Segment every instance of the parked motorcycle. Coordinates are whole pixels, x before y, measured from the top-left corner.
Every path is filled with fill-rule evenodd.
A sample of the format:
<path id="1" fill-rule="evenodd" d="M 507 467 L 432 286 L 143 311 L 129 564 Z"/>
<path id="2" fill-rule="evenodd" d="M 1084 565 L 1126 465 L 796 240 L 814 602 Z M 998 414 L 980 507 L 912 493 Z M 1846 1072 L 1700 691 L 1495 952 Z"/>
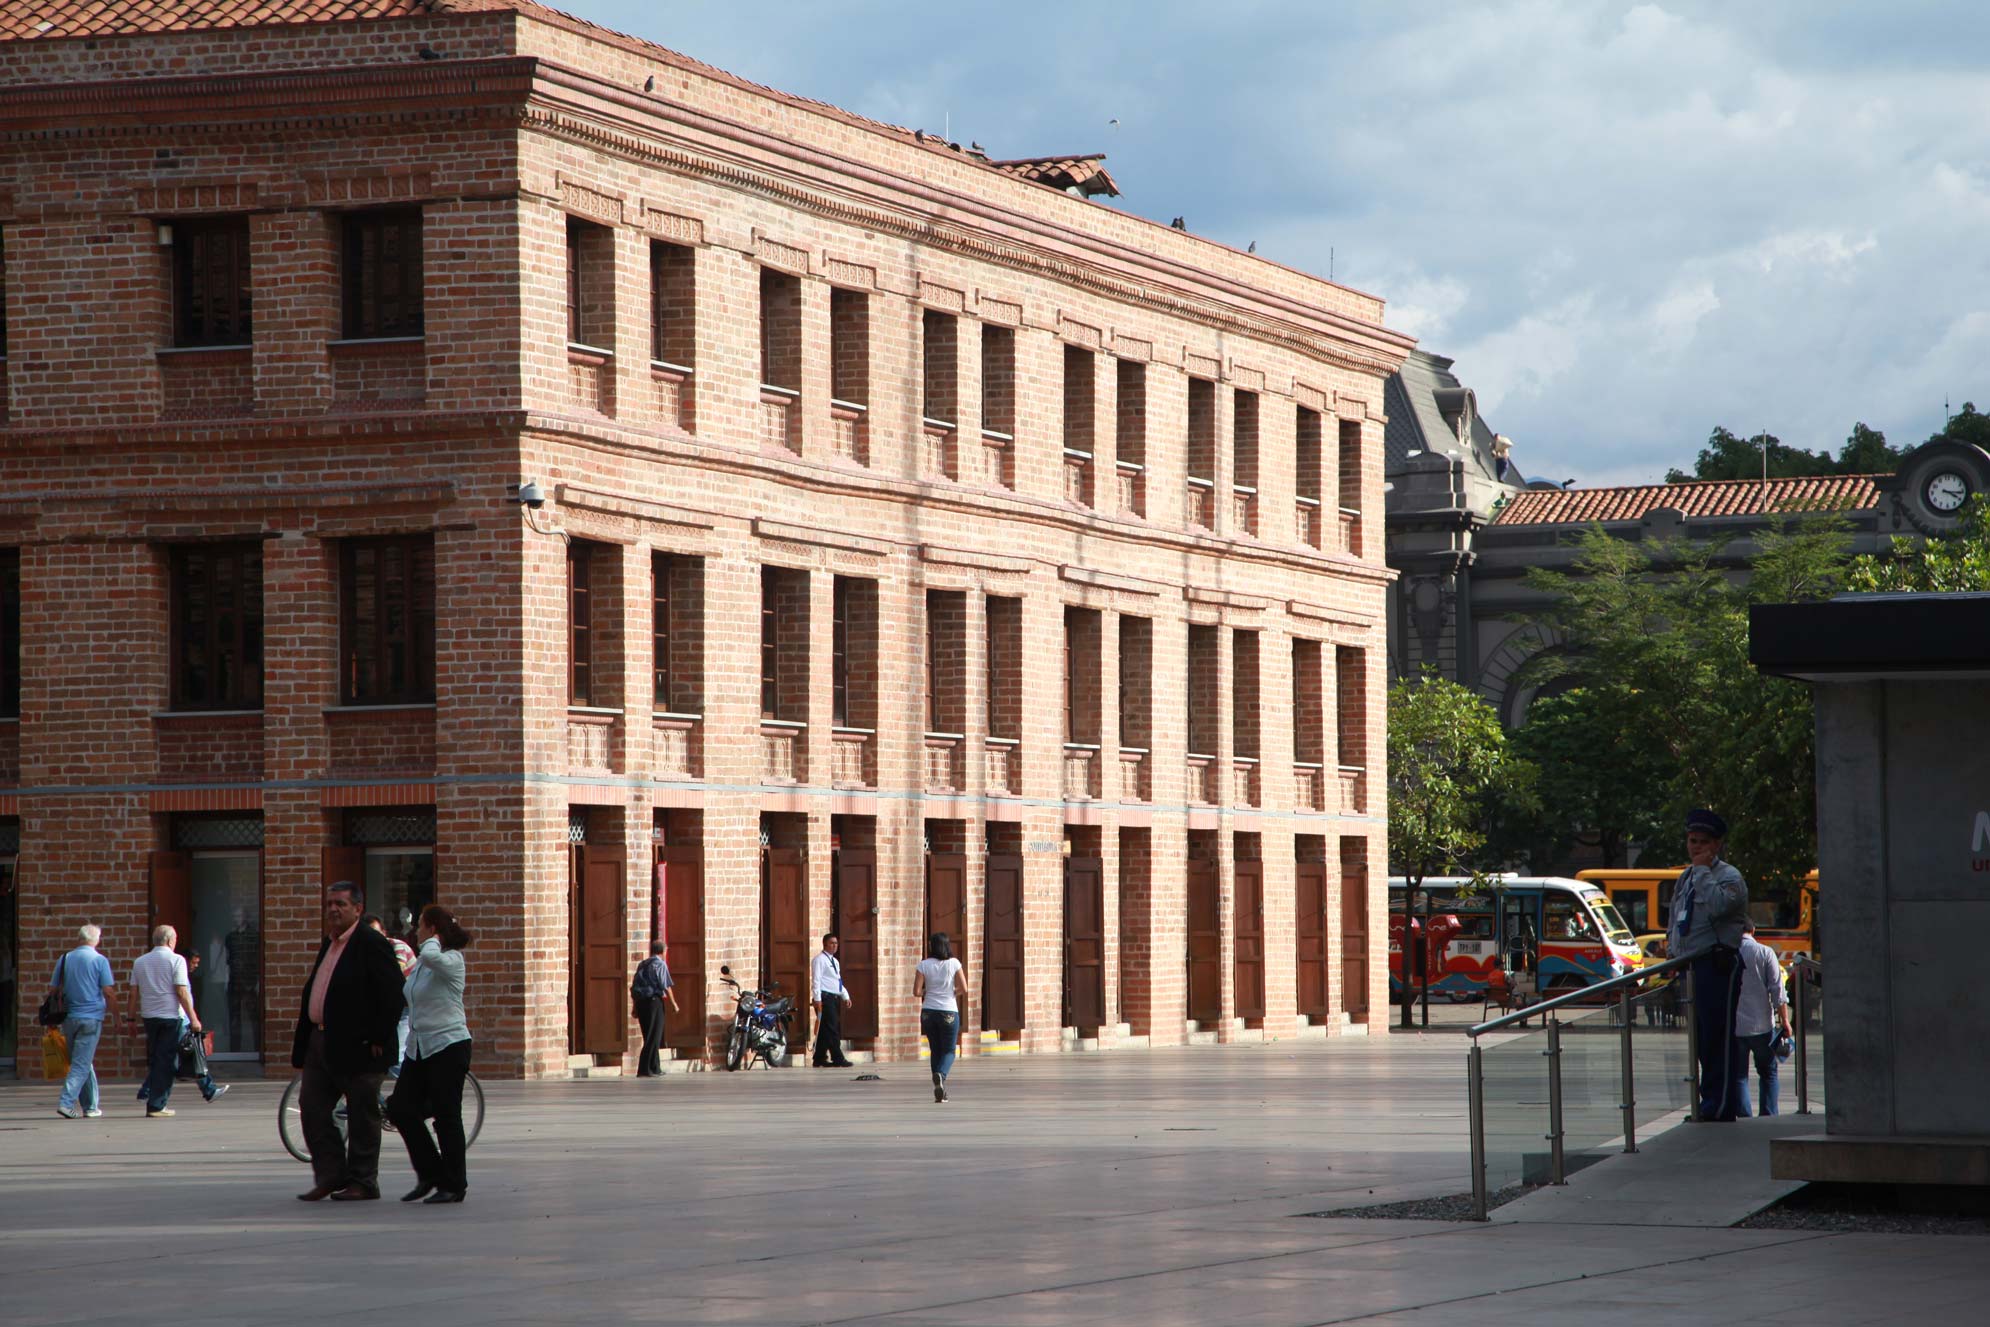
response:
<path id="1" fill-rule="evenodd" d="M 736 993 L 735 1015 L 728 1037 L 725 1066 L 729 1072 L 748 1067 L 753 1060 L 763 1061 L 771 1068 L 784 1067 L 790 1052 L 790 1032 L 794 1015 L 793 999 L 773 997 L 780 983 L 771 981 L 765 989 L 746 988 L 731 976 L 729 966 L 722 966 L 720 979 Z"/>

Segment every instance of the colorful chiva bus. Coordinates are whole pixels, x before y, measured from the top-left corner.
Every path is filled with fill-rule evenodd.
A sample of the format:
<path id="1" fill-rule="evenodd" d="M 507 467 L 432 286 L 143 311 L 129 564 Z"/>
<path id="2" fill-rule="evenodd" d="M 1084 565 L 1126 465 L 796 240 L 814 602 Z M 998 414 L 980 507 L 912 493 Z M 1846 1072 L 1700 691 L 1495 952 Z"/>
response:
<path id="1" fill-rule="evenodd" d="M 1577 879 L 1601 887 L 1635 934 L 1662 933 L 1668 929 L 1674 887 L 1683 867 L 1661 868 L 1602 868 L 1578 871 Z M 1750 915 L 1756 923 L 1756 938 L 1776 951 L 1784 964 L 1798 957 L 1822 958 L 1817 919 L 1819 891 L 1818 873 L 1813 869 L 1802 883 L 1794 905 L 1778 905 L 1759 899 L 1750 902 Z"/>
<path id="2" fill-rule="evenodd" d="M 1502 874 L 1485 877 L 1475 889 L 1471 878 L 1428 878 L 1420 888 L 1428 893 L 1432 918 L 1455 917 L 1458 928 L 1445 939 L 1441 929 L 1430 979 L 1431 993 L 1455 999 L 1477 999 L 1506 980 L 1506 972 L 1528 971 L 1542 992 L 1575 989 L 1637 969 L 1645 963 L 1642 951 L 1603 891 L 1579 880 Z M 1406 883 L 1402 877 L 1390 878 L 1390 976 L 1392 997 L 1404 995 L 1403 935 Z M 1420 993 L 1421 981 L 1411 972 L 1409 993 Z M 1413 914 L 1420 919 L 1426 911 L 1419 896 Z"/>

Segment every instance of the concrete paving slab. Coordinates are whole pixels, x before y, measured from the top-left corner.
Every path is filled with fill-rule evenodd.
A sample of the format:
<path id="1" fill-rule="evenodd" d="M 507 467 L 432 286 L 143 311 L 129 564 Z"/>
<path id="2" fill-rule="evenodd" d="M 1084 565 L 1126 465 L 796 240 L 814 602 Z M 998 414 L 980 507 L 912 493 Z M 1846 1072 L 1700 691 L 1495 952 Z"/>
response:
<path id="1" fill-rule="evenodd" d="M 1802 1187 L 1802 1182 L 1773 1179 L 1770 1173 L 1771 1141 L 1819 1130 L 1820 1116 L 1778 1115 L 1723 1123 L 1684 1123 L 1639 1140 L 1639 1152 L 1613 1154 L 1572 1174 L 1565 1185 L 1544 1187 L 1492 1212 L 1493 1222 L 1667 1226 L 1731 1226 Z"/>
<path id="2" fill-rule="evenodd" d="M 1824 1324 L 1899 1320 L 1899 1305 L 1971 1321 L 1960 1305 L 1985 1303 L 1985 1241 L 1589 1224 L 1456 1224 L 1301 1216 L 1366 1202 L 1457 1193 L 1467 1186 L 1461 1049 L 1455 1039 L 1381 1038 L 965 1062 L 956 1074 L 956 1101 L 936 1107 L 918 1068 L 885 1064 L 878 1085 L 811 1071 L 489 1086 L 490 1122 L 471 1155 L 471 1200 L 460 1207 L 405 1207 L 390 1200 L 410 1178 L 390 1138 L 380 1204 L 297 1204 L 309 1174 L 276 1146 L 277 1083 L 244 1083 L 212 1107 L 190 1099 L 174 1121 L 143 1121 L 124 1084 L 101 1121 L 60 1121 L 43 1085 L 0 1087 L 0 1321 L 27 1325 L 311 1323 L 360 1317 L 433 1326 L 560 1323 L 1010 1325 L 1085 1323 L 1309 1325 L 1344 1322 L 1545 1324 L 1678 1313 Z"/>

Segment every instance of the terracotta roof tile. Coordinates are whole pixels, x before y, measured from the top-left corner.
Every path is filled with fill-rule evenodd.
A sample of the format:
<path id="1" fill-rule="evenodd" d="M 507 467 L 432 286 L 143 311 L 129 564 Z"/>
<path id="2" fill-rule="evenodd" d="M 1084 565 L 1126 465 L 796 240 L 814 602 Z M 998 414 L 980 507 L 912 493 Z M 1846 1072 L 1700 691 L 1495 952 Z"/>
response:
<path id="1" fill-rule="evenodd" d="M 1077 188 L 1088 196 L 1099 193 L 1119 196 L 1116 183 L 1104 167 L 1105 154 L 1091 154 L 1079 156 L 1031 158 L 991 161 L 989 165 L 1012 175 L 1060 189 Z"/>
<path id="2" fill-rule="evenodd" d="M 449 0 L 12 0 L 0 10 L 0 39 L 21 40 L 161 32 L 262 25 L 336 22 L 404 17 L 460 8 Z"/>
<path id="3" fill-rule="evenodd" d="M 1653 510 L 1673 507 L 1691 518 L 1750 515 L 1772 512 L 1817 512 L 1841 509 L 1871 509 L 1879 504 L 1873 475 L 1854 475 L 1758 480 L 1707 481 L 1614 488 L 1525 491 L 1514 495 L 1493 521 L 1494 525 L 1576 524 L 1640 520 Z"/>

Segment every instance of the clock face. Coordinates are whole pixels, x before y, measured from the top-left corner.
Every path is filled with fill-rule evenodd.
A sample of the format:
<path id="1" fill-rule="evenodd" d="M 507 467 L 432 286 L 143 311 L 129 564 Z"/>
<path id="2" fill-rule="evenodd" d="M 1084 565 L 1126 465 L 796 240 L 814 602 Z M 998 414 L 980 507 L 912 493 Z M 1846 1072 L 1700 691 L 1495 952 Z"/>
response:
<path id="1" fill-rule="evenodd" d="M 1946 514 L 1955 512 L 1963 506 L 1969 495 L 1969 485 L 1964 475 L 1949 469 L 1936 474 L 1927 481 L 1924 487 L 1924 497 L 1929 507 L 1938 512 Z"/>

